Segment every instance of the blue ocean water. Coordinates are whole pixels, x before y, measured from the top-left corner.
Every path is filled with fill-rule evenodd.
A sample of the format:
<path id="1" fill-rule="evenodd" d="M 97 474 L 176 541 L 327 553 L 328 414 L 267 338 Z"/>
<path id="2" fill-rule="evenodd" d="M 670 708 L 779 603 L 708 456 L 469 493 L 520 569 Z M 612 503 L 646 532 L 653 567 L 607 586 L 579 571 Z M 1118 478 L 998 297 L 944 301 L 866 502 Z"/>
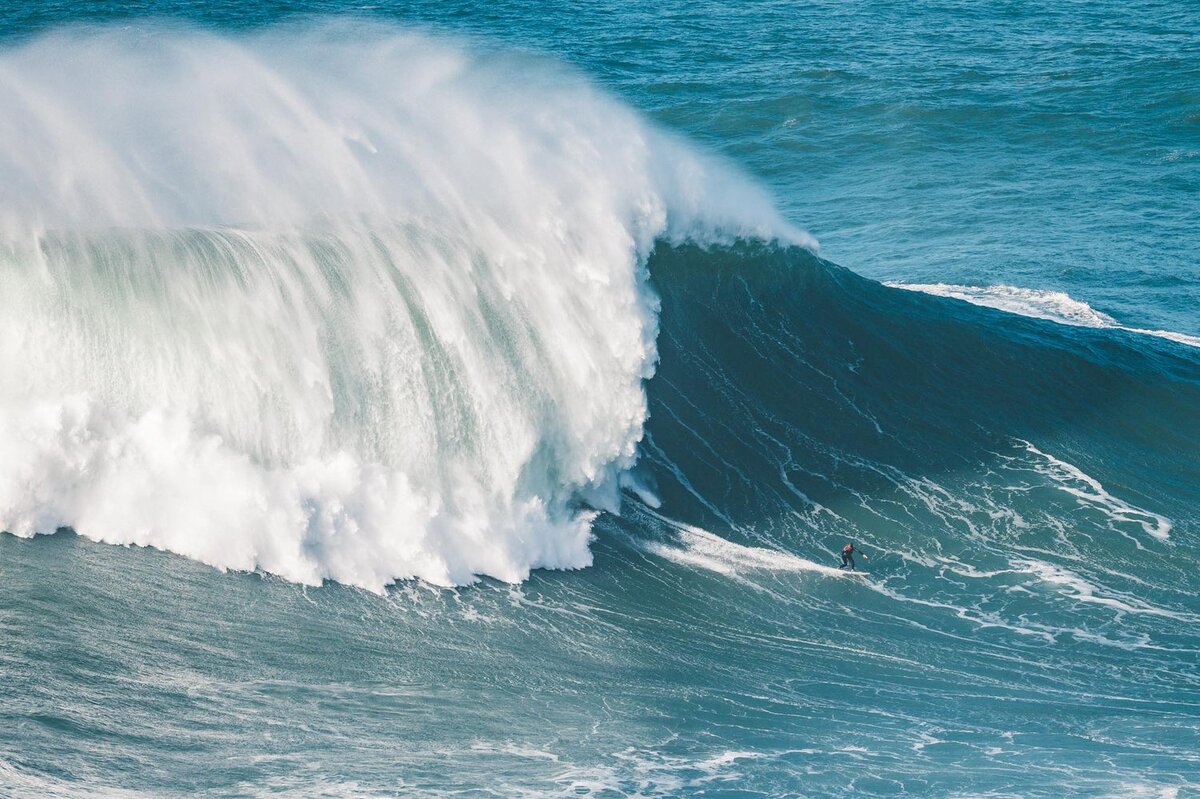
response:
<path id="1" fill-rule="evenodd" d="M 1184 3 L 596 3 L 174 3 L 10 3 L 0 11 L 0 530 L 0 649 L 0 797 L 644 796 L 1200 797 L 1200 450 L 1200 11 Z M 866 552 L 854 577 L 835 569 L 846 541 Z"/>

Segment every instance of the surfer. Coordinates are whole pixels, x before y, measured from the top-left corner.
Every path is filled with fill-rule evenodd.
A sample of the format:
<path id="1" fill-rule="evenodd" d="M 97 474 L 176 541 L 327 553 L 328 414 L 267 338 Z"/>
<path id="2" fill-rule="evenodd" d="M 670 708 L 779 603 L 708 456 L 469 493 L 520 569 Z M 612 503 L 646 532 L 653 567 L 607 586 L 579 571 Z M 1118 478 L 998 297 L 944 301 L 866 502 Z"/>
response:
<path id="1" fill-rule="evenodd" d="M 864 559 L 867 559 L 867 555 L 854 547 L 853 543 L 847 543 L 843 548 L 841 554 L 842 563 L 839 568 L 844 569 L 848 566 L 850 570 L 855 571 L 856 567 L 855 561 L 853 555 L 856 553 L 861 554 Z"/>

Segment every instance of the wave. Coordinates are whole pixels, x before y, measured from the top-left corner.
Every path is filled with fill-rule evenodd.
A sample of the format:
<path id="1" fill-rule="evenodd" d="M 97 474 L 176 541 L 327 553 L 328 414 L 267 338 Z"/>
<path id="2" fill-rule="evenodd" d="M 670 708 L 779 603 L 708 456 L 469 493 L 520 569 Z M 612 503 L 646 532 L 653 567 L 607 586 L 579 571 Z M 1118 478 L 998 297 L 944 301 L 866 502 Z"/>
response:
<path id="1" fill-rule="evenodd" d="M 0 367 L 7 378 L 0 392 L 0 528 L 24 536 L 68 526 L 93 540 L 160 547 L 224 568 L 260 569 L 306 584 L 331 579 L 374 590 L 403 577 L 450 586 L 485 575 L 516 582 L 537 567 L 584 567 L 595 509 L 616 507 L 619 474 L 634 465 L 647 411 L 643 382 L 655 371 L 658 303 L 645 266 L 655 242 L 767 237 L 813 247 L 749 180 L 656 128 L 570 71 L 532 57 L 490 52 L 381 25 L 310 24 L 239 37 L 166 27 L 69 30 L 0 51 Z"/>
<path id="2" fill-rule="evenodd" d="M 1112 329 L 1166 339 L 1192 347 L 1200 347 L 1200 337 L 1172 331 L 1140 328 L 1123 325 L 1110 316 L 1101 312 L 1063 292 L 1022 288 L 1002 284 L 982 287 L 940 283 L 932 284 L 914 284 L 892 281 L 886 284 L 892 287 L 957 299 L 1023 316 L 1051 321 L 1066 325 L 1103 329 Z"/>
<path id="3" fill-rule="evenodd" d="M 1038 563 L 1080 596 L 1137 596 L 1124 565 L 1183 542 L 1199 500 L 1200 362 L 1192 348 L 1139 347 L 1133 336 L 1092 343 L 1052 325 L 1019 330 L 977 307 L 875 283 L 819 258 L 814 241 L 784 221 L 754 182 L 654 127 L 562 66 L 381 26 L 308 25 L 231 38 L 171 27 L 68 31 L 0 52 L 0 324 L 0 527 L 23 537 L 69 527 L 94 540 L 167 549 L 225 569 L 261 570 L 310 585 L 329 579 L 377 591 L 400 578 L 454 586 L 485 576 L 520 582 L 533 569 L 586 567 L 599 513 L 633 536 L 639 550 L 748 582 L 773 572 L 833 574 L 834 553 L 849 539 L 927 570 L 958 562 L 974 573 L 1009 574 L 1013 563 Z M 971 608 L 958 617 L 1011 626 L 996 607 Z M 1081 306 L 1071 323 L 1104 328 L 1106 318 Z M 619 520 L 623 491 L 671 515 L 659 516 L 635 502 Z M 1182 586 L 1191 578 L 1166 558 L 1156 568 Z M 1086 547 L 1113 573 L 1078 568 Z M 905 599 L 943 608 L 934 592 Z"/>
<path id="4" fill-rule="evenodd" d="M 813 563 L 831 562 L 846 541 L 861 542 L 865 551 L 888 553 L 891 563 L 870 567 L 890 589 L 936 604 L 946 561 L 983 574 L 1010 574 L 1014 562 L 1040 562 L 1079 576 L 1107 596 L 1137 595 L 1146 589 L 1136 578 L 1149 570 L 1167 594 L 1192 580 L 1176 555 L 1197 519 L 1194 476 L 1200 472 L 1194 440 L 1200 433 L 1200 359 L 1193 348 L 1142 347 L 1136 337 L 1092 339 L 1055 325 L 1013 326 L 982 308 L 878 284 L 801 250 L 743 241 L 731 246 L 660 245 L 648 262 L 661 299 L 658 371 L 648 386 L 650 417 L 637 470 L 670 516 L 736 546 L 714 561 L 735 575 L 746 557 L 779 553 Z M 655 545 L 664 557 L 697 561 L 711 541 L 681 533 Z M 992 607 L 970 618 L 1008 618 Z"/>

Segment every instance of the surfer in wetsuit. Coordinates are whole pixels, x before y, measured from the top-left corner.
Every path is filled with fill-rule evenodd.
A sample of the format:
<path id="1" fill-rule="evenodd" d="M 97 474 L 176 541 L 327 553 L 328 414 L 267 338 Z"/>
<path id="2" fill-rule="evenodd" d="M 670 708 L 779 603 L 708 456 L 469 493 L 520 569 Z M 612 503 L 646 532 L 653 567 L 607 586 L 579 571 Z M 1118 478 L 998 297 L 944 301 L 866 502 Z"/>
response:
<path id="1" fill-rule="evenodd" d="M 850 570 L 855 571 L 856 567 L 855 561 L 853 555 L 856 553 L 861 554 L 864 559 L 867 559 L 867 555 L 856 549 L 852 543 L 848 543 L 843 548 L 841 555 L 842 563 L 839 568 L 845 569 L 848 566 Z"/>

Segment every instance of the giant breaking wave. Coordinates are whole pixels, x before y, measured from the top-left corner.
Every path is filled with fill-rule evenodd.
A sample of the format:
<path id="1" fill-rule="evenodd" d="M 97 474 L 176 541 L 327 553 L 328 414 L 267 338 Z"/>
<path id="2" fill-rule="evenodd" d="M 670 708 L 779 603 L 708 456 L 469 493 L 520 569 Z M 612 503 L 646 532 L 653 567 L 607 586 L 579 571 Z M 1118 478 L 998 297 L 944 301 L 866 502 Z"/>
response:
<path id="1" fill-rule="evenodd" d="M 808 244 L 749 182 L 656 129 L 570 72 L 532 57 L 485 52 L 391 27 L 311 25 L 229 39 L 186 29 L 76 30 L 11 47 L 0 53 L 0 425 L 0 529 L 27 536 L 68 526 L 93 540 L 160 547 L 224 568 L 258 569 L 310 584 L 327 578 L 376 590 L 401 577 L 455 585 L 482 575 L 517 581 L 535 567 L 584 567 L 594 512 L 617 502 L 620 474 L 633 464 L 648 408 L 642 382 L 656 369 L 657 302 L 644 265 L 656 241 L 757 236 Z"/>

